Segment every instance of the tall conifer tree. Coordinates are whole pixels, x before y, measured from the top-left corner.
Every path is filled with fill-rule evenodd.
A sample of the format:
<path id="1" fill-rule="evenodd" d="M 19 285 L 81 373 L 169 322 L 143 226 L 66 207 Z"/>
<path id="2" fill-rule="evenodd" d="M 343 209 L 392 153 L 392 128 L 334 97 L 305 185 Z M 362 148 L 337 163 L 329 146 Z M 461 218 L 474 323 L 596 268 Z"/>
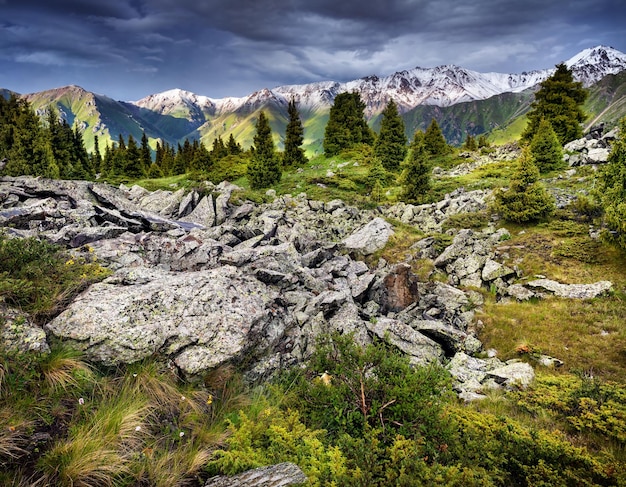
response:
<path id="1" fill-rule="evenodd" d="M 268 187 L 280 181 L 282 174 L 279 162 L 275 152 L 270 125 L 264 113 L 261 110 L 256 126 L 256 133 L 254 137 L 254 152 L 247 171 L 249 181 L 252 188 L 256 189 Z"/>
<path id="2" fill-rule="evenodd" d="M 374 137 L 366 122 L 364 113 L 365 109 L 365 105 L 357 92 L 351 93 L 341 93 L 337 95 L 330 110 L 329 120 L 326 126 L 323 145 L 325 154 L 328 156 L 336 155 L 343 150 L 348 149 L 358 144 L 372 144 L 374 141 Z"/>
<path id="3" fill-rule="evenodd" d="M 381 161 L 386 170 L 397 170 L 406 157 L 407 151 L 407 140 L 404 123 L 398 112 L 397 106 L 393 100 L 390 100 L 382 114 L 381 129 L 374 145 L 374 155 Z"/>
<path id="4" fill-rule="evenodd" d="M 289 121 L 286 127 L 283 161 L 283 166 L 300 166 L 306 163 L 308 159 L 306 157 L 304 151 L 301 146 L 303 142 L 303 127 L 294 99 L 289 102 L 288 109 Z"/>
<path id="5" fill-rule="evenodd" d="M 535 94 L 535 98 L 527 115 L 528 123 L 522 135 L 522 141 L 528 143 L 532 141 L 542 119 L 549 121 L 558 137 L 561 145 L 565 144 L 582 136 L 582 129 L 580 124 L 586 119 L 581 107 L 587 96 L 587 91 L 583 87 L 582 83 L 574 81 L 572 72 L 562 63 L 557 66 L 554 74 L 541 83 L 541 87 Z"/>
<path id="6" fill-rule="evenodd" d="M 540 220 L 552 214 L 555 208 L 554 199 L 539 182 L 539 172 L 529 148 L 525 146 L 519 159 L 517 169 L 511 178 L 508 190 L 497 189 L 494 193 L 494 200 L 493 209 L 502 216 L 505 220 L 518 223 Z"/>
<path id="7" fill-rule="evenodd" d="M 141 166 L 144 173 L 148 171 L 152 163 L 152 157 L 151 150 L 149 144 L 149 140 L 145 132 L 143 132 L 141 140 L 140 157 Z"/>
<path id="8" fill-rule="evenodd" d="M 449 152 L 450 149 L 436 120 L 433 118 L 428 126 L 424 135 L 424 148 L 427 154 L 434 155 L 443 155 Z"/>
<path id="9" fill-rule="evenodd" d="M 426 150 L 424 133 L 420 131 L 416 131 L 409 149 L 409 153 L 404 170 L 401 176 L 402 191 L 401 196 L 402 200 L 411 203 L 421 203 L 431 186 L 430 177 L 429 155 Z"/>
<path id="10" fill-rule="evenodd" d="M 126 152 L 124 175 L 125 175 L 131 178 L 140 178 L 144 177 L 144 170 L 142 166 L 140 149 L 137 144 L 133 136 L 129 134 Z"/>
<path id="11" fill-rule="evenodd" d="M 605 212 L 605 221 L 609 231 L 609 235 L 624 249 L 626 249 L 626 117 L 621 119 L 619 136 L 613 144 L 608 160 L 608 164 L 601 170 L 599 180 L 599 193 Z"/>
<path id="12" fill-rule="evenodd" d="M 563 155 L 561 145 L 557 136 L 548 120 L 542 119 L 539 124 L 538 128 L 530 144 L 530 151 L 541 174 L 560 168 L 563 164 Z"/>

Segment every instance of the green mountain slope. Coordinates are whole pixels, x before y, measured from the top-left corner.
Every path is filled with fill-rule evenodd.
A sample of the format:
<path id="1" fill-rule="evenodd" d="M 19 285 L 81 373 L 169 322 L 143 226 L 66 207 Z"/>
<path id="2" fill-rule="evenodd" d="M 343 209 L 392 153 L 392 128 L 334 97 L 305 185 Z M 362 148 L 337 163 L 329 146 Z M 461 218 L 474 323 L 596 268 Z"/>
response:
<path id="1" fill-rule="evenodd" d="M 617 125 L 618 121 L 626 115 L 626 71 L 613 75 L 608 75 L 590 89 L 590 94 L 584 106 L 585 112 L 589 114 L 585 128 L 587 129 L 594 125 L 602 123 L 610 127 Z"/>
<path id="2" fill-rule="evenodd" d="M 153 147 L 157 139 L 174 145 L 187 139 L 201 139 L 209 148 L 218 135 L 225 140 L 232 134 L 245 149 L 252 145 L 258 113 L 263 109 L 269 119 L 277 148 L 282 150 L 284 133 L 287 121 L 287 106 L 283 99 L 272 96 L 260 96 L 231 111 L 185 104 L 173 105 L 166 110 L 156 111 L 88 92 L 76 85 L 25 95 L 33 108 L 42 115 L 50 104 L 55 106 L 71 125 L 76 124 L 83 129 L 86 148 L 91 152 L 95 134 L 100 138 L 100 147 L 117 140 L 121 133 L 126 139 L 130 133 L 139 140 L 145 130 Z M 446 107 L 427 105 L 418 106 L 402 115 L 405 122 L 407 137 L 411 138 L 416 129 L 424 130 L 435 117 L 449 143 L 460 146 L 468 135 L 490 134 L 491 141 L 502 143 L 517 139 L 525 125 L 525 115 L 533 98 L 533 90 L 527 90 L 520 93 L 506 93 L 484 100 L 462 103 Z M 626 116 L 626 71 L 616 75 L 609 75 L 590 88 L 590 94 L 583 109 L 589 114 L 586 127 L 603 122 L 613 127 L 621 117 Z M 300 112 L 304 127 L 304 144 L 309 157 L 322 152 L 324 131 L 329 115 L 329 107 L 312 109 L 303 107 Z M 380 115 L 376 112 L 369 122 L 374 129 L 378 129 Z M 0 96 L 10 97 L 10 90 L 0 90 Z"/>
<path id="3" fill-rule="evenodd" d="M 412 136 L 416 129 L 425 130 L 432 119 L 436 119 L 449 144 L 458 146 L 462 144 L 468 135 L 478 135 L 507 126 L 511 121 L 527 112 L 532 98 L 532 91 L 525 91 L 521 93 L 507 93 L 482 100 L 462 103 L 448 107 L 426 106 L 419 106 L 404 115 L 405 124 L 412 132 L 406 135 Z"/>
<path id="4" fill-rule="evenodd" d="M 82 129 L 84 142 L 88 151 L 93 151 L 94 137 L 96 134 L 100 140 L 101 149 L 108 143 L 118 140 L 119 134 L 123 134 L 126 139 L 130 133 L 139 140 L 143 132 L 142 124 L 124 104 L 102 95 L 97 95 L 75 85 L 31 94 L 25 96 L 32 107 L 38 114 L 44 115 L 49 106 L 54 106 L 71 126 L 77 125 Z"/>

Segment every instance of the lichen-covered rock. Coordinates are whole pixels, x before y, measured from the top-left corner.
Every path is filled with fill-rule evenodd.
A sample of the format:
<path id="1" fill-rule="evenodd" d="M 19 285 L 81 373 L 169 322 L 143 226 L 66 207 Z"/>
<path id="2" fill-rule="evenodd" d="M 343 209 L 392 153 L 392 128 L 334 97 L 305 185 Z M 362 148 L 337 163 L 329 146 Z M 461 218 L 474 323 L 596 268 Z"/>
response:
<path id="1" fill-rule="evenodd" d="M 250 470 L 234 476 L 218 476 L 210 478 L 205 484 L 205 487 L 286 487 L 303 484 L 307 482 L 307 477 L 298 466 L 292 463 L 282 463 L 280 464 Z"/>
<path id="2" fill-rule="evenodd" d="M 394 233 L 390 224 L 380 217 L 377 217 L 348 237 L 342 241 L 346 249 L 365 255 L 368 255 L 384 248 L 390 236 Z"/>
<path id="3" fill-rule="evenodd" d="M 488 373 L 490 377 L 495 379 L 498 383 L 503 384 L 508 388 L 512 389 L 519 388 L 527 388 L 534 379 L 534 370 L 530 364 L 523 362 L 510 362 L 502 366 L 491 370 Z"/>
<path id="4" fill-rule="evenodd" d="M 45 331 L 39 326 L 33 324 L 28 315 L 17 310 L 0 305 L 0 341 L 4 350 L 11 352 L 19 352 L 24 353 L 29 352 L 46 353 L 50 352 Z"/>
<path id="5" fill-rule="evenodd" d="M 419 365 L 424 365 L 429 363 L 438 362 L 444 355 L 441 346 L 434 341 L 418 331 L 414 330 L 412 327 L 397 320 L 382 317 L 376 320 L 372 320 L 365 323 L 368 329 L 380 338 L 385 339 L 389 339 L 390 343 L 409 356 L 411 363 Z"/>
<path id="6" fill-rule="evenodd" d="M 600 281 L 590 284 L 564 284 L 548 279 L 538 279 L 526 283 L 526 286 L 546 291 L 560 297 L 572 299 L 591 299 L 609 292 L 612 288 L 612 283 L 609 281 Z"/>
<path id="7" fill-rule="evenodd" d="M 212 270 L 180 273 L 141 268 L 116 274 L 110 279 L 94 285 L 76 299 L 71 306 L 46 326 L 48 331 L 85 351 L 87 357 L 108 364 L 132 363 L 156 353 L 169 357 L 186 373 L 191 374 L 243 358 L 244 354 L 251 349 L 272 346 L 270 336 L 279 336 L 286 325 L 276 302 L 277 292 L 252 277 L 238 273 L 231 265 Z"/>

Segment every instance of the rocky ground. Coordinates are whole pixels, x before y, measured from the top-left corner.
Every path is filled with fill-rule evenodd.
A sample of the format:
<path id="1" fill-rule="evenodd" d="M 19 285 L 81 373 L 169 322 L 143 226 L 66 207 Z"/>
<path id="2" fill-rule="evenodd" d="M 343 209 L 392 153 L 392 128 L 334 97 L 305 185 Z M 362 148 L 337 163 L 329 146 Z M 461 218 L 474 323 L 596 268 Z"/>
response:
<path id="1" fill-rule="evenodd" d="M 447 366 L 455 379 L 457 392 L 467 400 L 477 399 L 487 389 L 529 384 L 534 370 L 526 363 L 487 358 L 474 332 L 474 312 L 483 302 L 477 288 L 493 289 L 503 299 L 527 299 L 552 294 L 573 298 L 586 298 L 609 291 L 610 281 L 586 285 L 565 285 L 545 279 L 519 281 L 520 272 L 498 262 L 506 252 L 507 230 L 492 225 L 481 231 L 449 230 L 454 237 L 449 246 L 440 252 L 431 237 L 417 242 L 408 261 L 391 265 L 381 259 L 373 269 L 360 259 L 383 248 L 394 230 L 384 217 L 393 217 L 428 232 L 440 231 L 444 221 L 453 214 L 485 210 L 488 192 L 458 190 L 436 204 L 418 206 L 403 204 L 371 211 L 360 210 L 337 200 L 328 202 L 312 201 L 305 195 L 276 197 L 270 204 L 231 203 L 231 194 L 237 187 L 227 183 L 191 191 L 148 191 L 137 186 L 117 188 L 101 183 L 4 177 L 0 181 L 0 225 L 13 237 L 37 236 L 70 248 L 76 255 L 94 257 L 114 274 L 84 291 L 61 313 L 41 329 L 28 321 L 16 331 L 15 322 L 21 313 L 6 309 L 2 338 L 10 348 L 45 351 L 50 337 L 57 337 L 84 351 L 88 359 L 108 364 L 137 361 L 157 354 L 190 378 L 226 363 L 241 366 L 251 382 L 265 379 L 282 368 L 300 363 L 312 355 L 318 335 L 332 332 L 351 333 L 364 345 L 376 337 L 386 337 L 417 365 L 437 361 Z M 422 281 L 411 271 L 410 260 L 428 259 L 447 276 L 447 282 Z"/>

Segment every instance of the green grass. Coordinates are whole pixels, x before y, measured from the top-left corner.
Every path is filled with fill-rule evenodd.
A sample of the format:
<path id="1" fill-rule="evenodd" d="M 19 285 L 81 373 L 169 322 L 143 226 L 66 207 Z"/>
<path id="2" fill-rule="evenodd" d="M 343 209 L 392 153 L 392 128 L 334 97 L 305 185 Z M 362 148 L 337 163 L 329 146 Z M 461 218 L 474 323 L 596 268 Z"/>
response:
<path id="1" fill-rule="evenodd" d="M 527 120 L 526 116 L 522 115 L 512 120 L 506 126 L 496 129 L 489 133 L 488 138 L 489 142 L 494 145 L 501 145 L 519 140 L 522 133 L 526 126 Z"/>
<path id="2" fill-rule="evenodd" d="M 609 244 L 589 239 L 588 226 L 571 220 L 554 220 L 548 223 L 536 226 L 506 225 L 513 237 L 499 247 L 508 257 L 503 261 L 510 266 L 517 265 L 524 273 L 523 279 L 532 279 L 534 275 L 542 275 L 562 283 L 590 283 L 602 280 L 611 280 L 615 289 L 611 295 L 590 300 L 571 300 L 552 298 L 522 302 L 497 303 L 492 300 L 486 302 L 481 318 L 484 324 L 480 337 L 486 347 L 497 349 L 503 358 L 518 357 L 517 349 L 524 344 L 565 361 L 565 371 L 592 370 L 598 376 L 626 383 L 626 329 L 623 325 L 626 306 L 626 252 Z"/>

